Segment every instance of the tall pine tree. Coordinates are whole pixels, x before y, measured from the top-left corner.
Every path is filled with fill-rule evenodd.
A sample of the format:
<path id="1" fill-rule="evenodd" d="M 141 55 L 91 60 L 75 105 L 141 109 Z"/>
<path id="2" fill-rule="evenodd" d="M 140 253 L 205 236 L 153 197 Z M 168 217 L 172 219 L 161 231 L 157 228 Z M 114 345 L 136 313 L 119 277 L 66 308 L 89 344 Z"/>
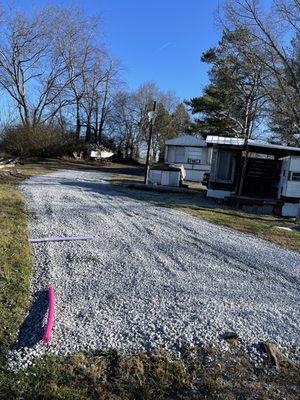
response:
<path id="1" fill-rule="evenodd" d="M 233 31 L 224 31 L 222 39 L 217 47 L 209 50 L 202 56 L 201 60 L 212 66 L 209 73 L 210 83 L 205 88 L 202 97 L 192 99 L 186 103 L 190 108 L 192 113 L 198 116 L 193 125 L 193 129 L 205 136 L 209 134 L 214 134 L 224 136 L 238 136 L 249 137 L 255 126 L 260 114 L 263 103 L 263 96 L 260 89 L 260 81 L 261 73 L 250 56 L 240 52 L 240 43 L 241 35 L 248 35 L 246 30 L 231 32 Z"/>

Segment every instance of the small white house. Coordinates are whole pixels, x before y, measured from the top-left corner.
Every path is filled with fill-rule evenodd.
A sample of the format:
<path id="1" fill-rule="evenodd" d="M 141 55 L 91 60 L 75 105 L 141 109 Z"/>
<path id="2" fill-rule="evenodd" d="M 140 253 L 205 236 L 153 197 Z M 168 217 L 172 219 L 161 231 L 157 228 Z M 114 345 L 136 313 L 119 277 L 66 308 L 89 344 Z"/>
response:
<path id="1" fill-rule="evenodd" d="M 188 181 L 201 182 L 203 178 L 203 174 L 210 171 L 211 149 L 208 148 L 206 141 L 198 137 L 189 135 L 186 135 L 165 141 L 165 162 L 168 164 L 183 165 L 186 173 L 186 180 Z"/>

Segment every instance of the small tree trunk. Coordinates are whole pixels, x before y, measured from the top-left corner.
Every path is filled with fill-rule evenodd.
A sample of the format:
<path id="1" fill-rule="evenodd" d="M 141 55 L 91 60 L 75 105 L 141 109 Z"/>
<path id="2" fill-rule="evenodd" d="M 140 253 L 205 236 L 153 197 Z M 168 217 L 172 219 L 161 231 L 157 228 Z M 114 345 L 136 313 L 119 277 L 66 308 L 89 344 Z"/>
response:
<path id="1" fill-rule="evenodd" d="M 78 100 L 76 103 L 76 138 L 79 139 L 80 137 L 81 126 L 80 111 L 80 105 Z"/>
<path id="2" fill-rule="evenodd" d="M 101 115 L 100 124 L 99 122 L 98 138 L 98 144 L 100 145 L 102 144 L 103 134 L 104 118 L 103 119 Z"/>
<path id="3" fill-rule="evenodd" d="M 241 175 L 239 182 L 237 194 L 238 198 L 237 203 L 237 208 L 238 206 L 239 208 L 240 204 L 239 198 L 242 194 L 244 183 L 246 172 L 247 165 L 248 161 L 249 149 L 248 143 L 250 134 L 250 118 L 251 100 L 251 96 L 248 100 L 246 109 L 244 125 L 243 132 L 244 130 L 243 134 L 245 141 L 245 157 L 243 163 Z"/>
<path id="4" fill-rule="evenodd" d="M 91 126 L 89 122 L 88 121 L 86 128 L 85 140 L 86 142 L 90 142 L 91 140 Z"/>

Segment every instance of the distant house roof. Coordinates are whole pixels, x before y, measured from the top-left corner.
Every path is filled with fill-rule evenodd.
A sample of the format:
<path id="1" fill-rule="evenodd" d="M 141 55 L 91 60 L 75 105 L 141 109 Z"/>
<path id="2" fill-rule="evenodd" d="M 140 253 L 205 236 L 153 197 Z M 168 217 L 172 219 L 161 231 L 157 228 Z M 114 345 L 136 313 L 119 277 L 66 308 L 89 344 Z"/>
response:
<path id="1" fill-rule="evenodd" d="M 207 145 L 206 141 L 196 136 L 188 135 L 184 135 L 176 138 L 167 140 L 165 143 L 167 145 L 181 146 L 200 147 L 206 147 Z"/>
<path id="2" fill-rule="evenodd" d="M 248 143 L 251 150 L 264 150 L 269 153 L 274 152 L 282 152 L 286 153 L 295 154 L 295 153 L 300 155 L 300 148 L 296 147 L 287 146 L 267 143 L 262 141 L 249 139 Z M 214 136 L 207 136 L 206 141 L 208 144 L 229 145 L 227 146 L 243 147 L 245 140 L 241 138 L 226 137 Z"/>

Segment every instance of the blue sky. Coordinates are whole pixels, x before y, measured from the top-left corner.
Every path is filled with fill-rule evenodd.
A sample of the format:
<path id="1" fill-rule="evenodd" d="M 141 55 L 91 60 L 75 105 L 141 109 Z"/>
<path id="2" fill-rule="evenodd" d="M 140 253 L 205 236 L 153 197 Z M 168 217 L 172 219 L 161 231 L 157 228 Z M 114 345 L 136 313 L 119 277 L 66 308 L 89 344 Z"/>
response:
<path id="1" fill-rule="evenodd" d="M 134 88 L 144 81 L 149 80 L 156 81 L 163 90 L 172 89 L 182 98 L 188 98 L 199 95 L 207 80 L 207 66 L 200 62 L 200 57 L 203 51 L 216 44 L 219 37 L 219 33 L 215 25 L 215 16 L 218 0 L 205 1 L 201 0 L 160 0 L 154 0 L 150 2 L 134 0 L 104 0 L 98 4 L 103 10 L 108 42 L 113 55 L 121 59 L 125 68 L 124 74 L 130 86 Z"/>
<path id="2" fill-rule="evenodd" d="M 203 52 L 217 43 L 221 32 L 216 28 L 215 15 L 218 5 L 223 0 L 153 0 L 148 2 L 141 0 L 97 0 L 75 1 L 63 0 L 41 1 L 15 0 L 15 4 L 25 8 L 36 7 L 53 4 L 66 5 L 79 5 L 90 14 L 97 14 L 101 16 L 104 24 L 105 39 L 112 55 L 120 60 L 124 66 L 123 77 L 127 82 L 130 88 L 134 89 L 141 83 L 149 80 L 156 81 L 163 90 L 173 89 L 179 97 L 183 99 L 193 97 L 201 94 L 201 90 L 208 80 L 207 73 L 207 66 L 200 62 L 200 57 Z"/>

